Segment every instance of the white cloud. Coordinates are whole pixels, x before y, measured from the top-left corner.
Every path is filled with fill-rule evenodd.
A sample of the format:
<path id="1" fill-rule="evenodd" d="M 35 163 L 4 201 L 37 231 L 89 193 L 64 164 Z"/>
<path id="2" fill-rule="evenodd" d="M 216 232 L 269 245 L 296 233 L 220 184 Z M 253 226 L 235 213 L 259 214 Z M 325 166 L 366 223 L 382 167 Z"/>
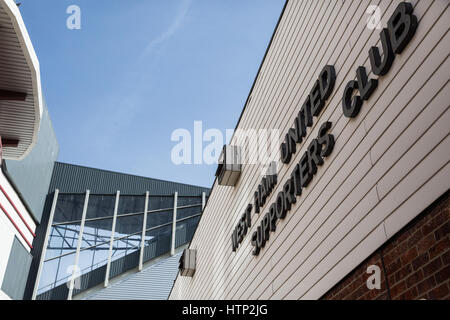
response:
<path id="1" fill-rule="evenodd" d="M 191 5 L 191 0 L 183 0 L 179 8 L 178 7 L 178 12 L 175 18 L 172 22 L 167 29 L 158 36 L 151 41 L 146 47 L 144 51 L 144 55 L 148 53 L 156 46 L 162 43 L 174 35 L 181 25 Z"/>

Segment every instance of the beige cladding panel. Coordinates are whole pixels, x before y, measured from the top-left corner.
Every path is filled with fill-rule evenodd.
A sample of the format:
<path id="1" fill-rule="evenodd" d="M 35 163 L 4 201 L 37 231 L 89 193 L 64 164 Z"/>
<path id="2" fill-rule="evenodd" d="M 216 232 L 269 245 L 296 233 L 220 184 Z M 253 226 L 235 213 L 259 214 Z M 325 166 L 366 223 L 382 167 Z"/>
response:
<path id="1" fill-rule="evenodd" d="M 365 66 L 371 77 L 378 78 L 372 74 L 368 52 L 371 46 L 380 46 L 379 30 L 367 27 L 367 6 L 377 5 L 381 14 L 381 26 L 386 27 L 387 21 L 401 1 L 374 0 L 352 1 L 300 1 L 290 0 L 287 4 L 240 121 L 238 129 L 279 129 L 281 134 L 286 133 L 323 67 L 327 64 L 334 65 L 336 72 L 336 84 L 324 107 L 290 161 L 287 166 L 277 159 L 278 182 L 258 216 L 252 209 L 252 225 L 236 252 L 232 251 L 231 234 L 261 181 L 264 165 L 243 163 L 240 179 L 234 188 L 215 184 L 190 247 L 197 250 L 196 272 L 193 278 L 178 277 L 172 290 L 171 299 L 318 299 L 450 187 L 450 112 L 449 108 L 450 40 L 449 29 L 450 13 L 448 0 L 410 0 L 419 22 L 415 35 L 401 54 L 397 55 L 389 72 L 379 78 L 378 87 L 363 105 L 359 114 L 351 119 L 344 116 L 342 110 L 342 95 L 348 81 L 355 79 L 357 66 Z M 334 148 L 284 219 L 277 221 L 276 230 L 257 257 L 252 255 L 251 235 L 261 223 L 262 218 L 310 143 L 317 135 L 319 127 L 326 121 L 332 121 L 331 131 L 336 141 Z M 256 154 L 250 154 L 250 160 L 255 160 Z"/>

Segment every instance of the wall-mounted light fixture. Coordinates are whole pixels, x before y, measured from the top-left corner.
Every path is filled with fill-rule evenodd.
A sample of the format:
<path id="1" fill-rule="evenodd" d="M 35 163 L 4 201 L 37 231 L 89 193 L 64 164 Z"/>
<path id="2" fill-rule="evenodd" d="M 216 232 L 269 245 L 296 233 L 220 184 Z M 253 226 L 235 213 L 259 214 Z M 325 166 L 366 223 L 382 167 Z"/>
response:
<path id="1" fill-rule="evenodd" d="M 191 277 L 194 275 L 196 266 L 196 254 L 197 254 L 196 250 L 192 249 L 184 249 L 183 253 L 179 261 L 179 267 L 180 275 L 182 276 L 186 276 Z"/>

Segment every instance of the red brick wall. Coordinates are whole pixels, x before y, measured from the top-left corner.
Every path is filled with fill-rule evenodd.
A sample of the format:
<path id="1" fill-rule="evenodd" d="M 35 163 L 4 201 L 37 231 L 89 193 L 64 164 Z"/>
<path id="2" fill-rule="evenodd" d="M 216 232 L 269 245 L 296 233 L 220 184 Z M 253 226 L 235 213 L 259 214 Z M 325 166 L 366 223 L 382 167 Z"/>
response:
<path id="1" fill-rule="evenodd" d="M 400 231 L 321 298 L 334 300 L 345 299 L 450 299 L 450 196 L 450 192 L 448 191 Z M 376 265 L 380 267 L 381 273 L 381 288 L 369 290 L 365 282 L 371 274 L 366 273 L 368 265 Z"/>

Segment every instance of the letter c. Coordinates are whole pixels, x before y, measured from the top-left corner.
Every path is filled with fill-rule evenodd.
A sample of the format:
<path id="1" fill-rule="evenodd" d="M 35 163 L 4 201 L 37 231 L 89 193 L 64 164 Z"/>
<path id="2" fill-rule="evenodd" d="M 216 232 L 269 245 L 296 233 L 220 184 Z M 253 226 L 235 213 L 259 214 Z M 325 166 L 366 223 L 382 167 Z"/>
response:
<path id="1" fill-rule="evenodd" d="M 353 91 L 357 89 L 358 89 L 358 83 L 356 80 L 352 80 L 347 83 L 347 84 L 344 91 L 344 95 L 342 101 L 343 112 L 346 117 L 351 118 L 356 117 L 358 114 L 361 108 L 363 102 L 362 98 L 358 95 L 356 95 L 352 98 Z"/>

